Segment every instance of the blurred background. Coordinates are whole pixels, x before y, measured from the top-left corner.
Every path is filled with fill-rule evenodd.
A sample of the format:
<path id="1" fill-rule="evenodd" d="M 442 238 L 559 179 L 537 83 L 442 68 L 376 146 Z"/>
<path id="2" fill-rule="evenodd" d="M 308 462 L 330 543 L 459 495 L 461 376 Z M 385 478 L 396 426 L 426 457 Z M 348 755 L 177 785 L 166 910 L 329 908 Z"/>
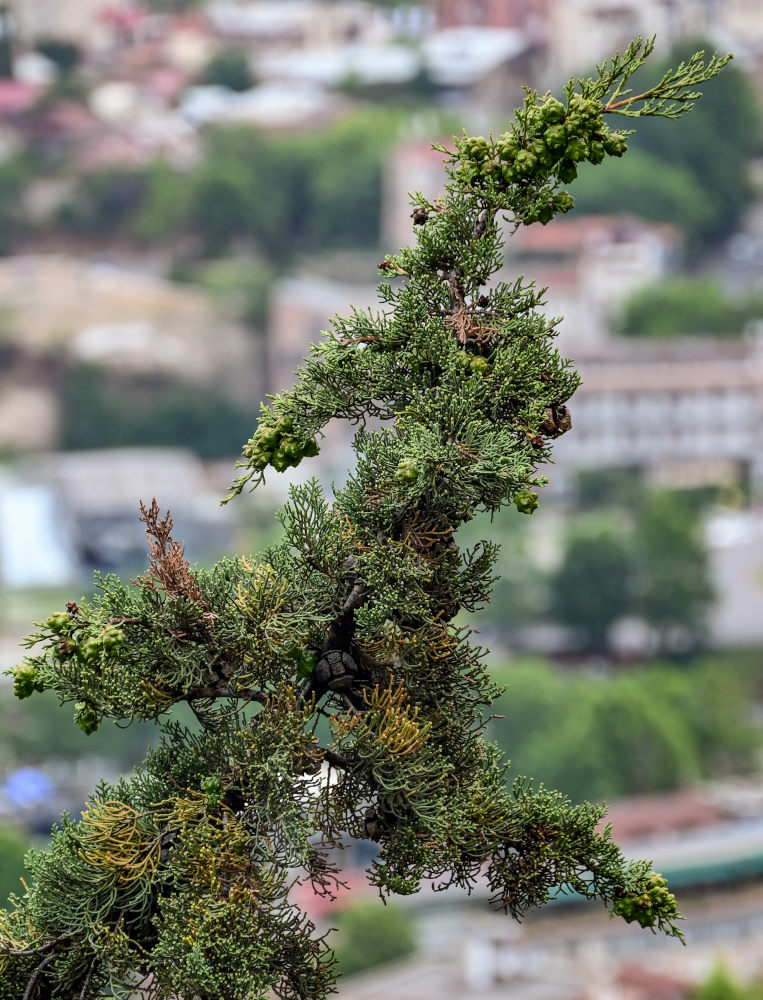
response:
<path id="1" fill-rule="evenodd" d="M 538 1000 L 748 1000 L 763 997 L 763 447 L 763 7 L 754 0 L 149 0 L 0 0 L 0 669 L 15 665 L 30 624 L 91 590 L 93 569 L 133 576 L 146 565 L 137 501 L 155 496 L 172 511 L 192 562 L 267 546 L 290 477 L 281 477 L 220 513 L 219 504 L 266 393 L 288 387 L 304 353 L 335 313 L 375 304 L 378 260 L 412 239 L 408 190 L 435 195 L 442 187 L 441 157 L 429 145 L 461 129 L 503 131 L 526 83 L 542 92 L 580 74 L 640 33 L 659 36 L 650 76 L 701 48 L 736 54 L 688 119 L 644 122 L 624 160 L 580 171 L 572 216 L 518 233 L 507 245 L 503 279 L 525 274 L 547 287 L 548 314 L 565 316 L 559 342 L 584 377 L 571 406 L 574 430 L 557 443 L 544 503 L 531 520 L 514 512 L 460 529 L 464 542 L 486 535 L 502 542 L 499 584 L 477 622 L 496 677 L 507 688 L 488 730 L 512 758 L 514 775 L 528 774 L 579 799 L 608 800 L 615 834 L 631 855 L 651 856 L 681 894 L 689 948 L 607 920 L 596 908 L 565 898 L 518 926 L 489 912 L 485 897 L 425 893 L 386 908 L 364 898 L 362 849 L 345 856 L 353 903 L 302 899 L 320 926 L 336 926 L 345 1000 L 504 997 Z M 98 778 L 130 771 L 156 731 L 136 726 L 84 736 L 52 696 L 14 702 L 8 677 L 0 677 L 0 898 L 17 889 L 28 844 L 42 844 L 61 809 L 77 814 Z M 320 457 L 298 473 L 340 483 L 352 458 L 345 429 L 331 427 Z"/>

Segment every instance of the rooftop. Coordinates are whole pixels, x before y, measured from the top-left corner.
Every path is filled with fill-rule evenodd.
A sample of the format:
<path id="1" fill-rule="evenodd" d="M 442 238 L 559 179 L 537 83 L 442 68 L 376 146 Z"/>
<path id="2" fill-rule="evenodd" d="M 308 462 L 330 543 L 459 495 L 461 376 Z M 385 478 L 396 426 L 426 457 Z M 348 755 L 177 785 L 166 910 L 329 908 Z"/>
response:
<path id="1" fill-rule="evenodd" d="M 621 244 L 649 239 L 658 241 L 672 247 L 680 244 L 680 234 L 674 225 L 648 222 L 626 213 L 614 215 L 573 215 L 569 217 L 556 218 L 543 227 L 537 225 L 520 227 L 512 238 L 511 249 L 521 253 L 542 254 L 575 254 L 588 247 L 598 247 L 604 244 Z"/>
<path id="2" fill-rule="evenodd" d="M 493 69 L 515 58 L 524 52 L 531 44 L 529 36 L 517 29 L 496 29 L 476 27 L 454 27 L 437 32 L 426 38 L 423 44 L 426 65 L 434 81 L 441 86 L 455 87 L 472 85 Z"/>
<path id="3" fill-rule="evenodd" d="M 0 117 L 15 115 L 27 110 L 34 104 L 44 88 L 40 84 L 27 83 L 16 80 L 0 78 Z"/>
<path id="4" fill-rule="evenodd" d="M 308 80 L 328 86 L 337 86 L 350 78 L 366 84 L 395 84 L 407 82 L 415 77 L 421 65 L 421 57 L 414 48 L 398 45 L 349 45 L 330 49 L 318 48 L 303 50 L 286 55 L 261 59 L 259 69 L 264 76 Z"/>

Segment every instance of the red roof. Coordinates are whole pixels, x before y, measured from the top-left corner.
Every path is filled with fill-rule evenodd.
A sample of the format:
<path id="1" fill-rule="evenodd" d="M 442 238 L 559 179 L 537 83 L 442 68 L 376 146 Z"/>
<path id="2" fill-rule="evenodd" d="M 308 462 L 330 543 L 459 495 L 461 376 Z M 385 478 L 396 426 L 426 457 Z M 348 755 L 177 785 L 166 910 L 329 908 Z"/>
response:
<path id="1" fill-rule="evenodd" d="M 339 877 L 342 883 L 336 890 L 336 898 L 332 900 L 330 896 L 320 896 L 315 893 L 310 882 L 305 882 L 294 885 L 289 894 L 291 901 L 297 905 L 312 918 L 327 918 L 330 913 L 340 910 L 354 900 L 362 896 L 377 895 L 377 891 L 369 883 L 366 869 L 352 868 L 340 872 Z"/>
<path id="2" fill-rule="evenodd" d="M 90 170 L 112 167 L 134 167 L 143 165 L 153 157 L 130 137 L 115 131 L 105 131 L 84 144 L 75 152 L 75 162 L 81 169 Z"/>
<path id="3" fill-rule="evenodd" d="M 657 972 L 649 971 L 641 967 L 631 966 L 623 966 L 616 977 L 616 981 L 620 986 L 629 987 L 631 991 L 641 993 L 650 1000 L 681 1000 L 694 992 L 697 985 L 691 981 Z"/>
<path id="4" fill-rule="evenodd" d="M 649 223 L 627 214 L 616 215 L 579 215 L 568 218 L 556 218 L 544 226 L 534 225 L 520 228 L 513 237 L 513 247 L 525 252 L 574 254 L 587 246 L 605 243 L 626 243 L 635 241 L 647 234 L 659 236 L 661 240 L 671 246 L 679 243 L 679 234 L 672 225 Z"/>
<path id="5" fill-rule="evenodd" d="M 37 84 L 26 83 L 11 79 L 0 78 L 0 116 L 9 116 L 18 114 L 30 108 L 35 102 L 44 88 Z"/>
<path id="6" fill-rule="evenodd" d="M 445 155 L 439 150 L 433 149 L 431 140 L 414 139 L 400 145 L 396 155 L 407 163 L 429 163 L 441 166 Z M 437 141 L 449 149 L 453 147 L 452 137 L 445 137 Z"/>
<path id="7" fill-rule="evenodd" d="M 99 12 L 98 16 L 100 20 L 117 30 L 133 30 L 144 20 L 148 12 L 140 5 L 126 3 L 124 4 L 114 4 L 106 7 Z"/>
<path id="8" fill-rule="evenodd" d="M 58 134 L 62 133 L 74 136 L 80 136 L 88 133 L 100 127 L 100 122 L 88 109 L 78 102 L 70 100 L 60 100 L 46 110 L 42 117 L 45 129 L 49 133 L 54 132 Z"/>
<path id="9" fill-rule="evenodd" d="M 187 76 L 181 71 L 173 67 L 165 66 L 153 69 L 144 80 L 144 86 L 148 91 L 166 102 L 174 101 L 184 89 L 187 83 Z"/>
<path id="10" fill-rule="evenodd" d="M 691 788 L 667 794 L 636 796 L 613 802 L 610 806 L 603 824 L 612 823 L 614 840 L 623 841 L 706 826 L 722 822 L 727 816 L 723 809 Z"/>

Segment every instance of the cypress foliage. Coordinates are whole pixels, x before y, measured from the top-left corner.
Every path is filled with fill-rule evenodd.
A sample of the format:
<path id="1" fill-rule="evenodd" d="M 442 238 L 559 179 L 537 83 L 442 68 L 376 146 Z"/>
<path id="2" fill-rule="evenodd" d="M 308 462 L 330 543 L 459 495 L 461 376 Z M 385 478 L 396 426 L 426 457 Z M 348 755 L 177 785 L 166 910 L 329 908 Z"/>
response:
<path id="1" fill-rule="evenodd" d="M 484 736 L 485 714 L 498 693 L 483 665 L 483 652 L 452 619 L 488 600 L 496 548 L 489 540 L 460 552 L 453 531 L 476 514 L 513 504 L 525 514 L 534 511 L 552 441 L 571 426 L 566 404 L 579 379 L 552 345 L 556 324 L 538 311 L 542 295 L 530 284 L 489 283 L 502 261 L 502 216 L 516 226 L 549 219 L 573 206 L 563 186 L 574 178 L 577 162 L 624 154 L 628 132 L 608 130 L 603 114 L 677 116 L 690 108 L 695 86 L 716 74 L 727 60 L 696 56 L 643 95 L 630 95 L 626 83 L 653 48 L 639 39 L 586 80 L 569 82 L 561 100 L 530 92 L 507 132 L 487 139 L 462 135 L 444 156 L 448 182 L 442 199 L 413 198 L 417 245 L 383 261 L 379 313 L 353 311 L 316 345 L 293 390 L 272 400 L 247 446 L 234 493 L 317 452 L 322 427 L 335 417 L 360 426 L 354 438 L 357 467 L 330 504 L 316 480 L 295 488 L 280 516 L 284 539 L 259 557 L 224 560 L 208 571 L 191 569 L 156 502 L 141 511 L 150 544 L 149 570 L 131 586 L 106 576 L 92 602 L 54 613 L 28 638 L 29 655 L 14 674 L 20 698 L 49 687 L 75 706 L 75 720 L 88 733 L 105 720 L 155 719 L 161 722 L 162 739 L 133 778 L 97 788 L 78 821 L 63 817 L 48 851 L 29 855 L 30 887 L 0 917 L 0 998 L 246 1000 L 268 997 L 323 999 L 336 981 L 330 947 L 287 895 L 295 879 L 330 894 L 338 878 L 329 849 L 351 838 L 371 838 L 380 848 L 368 876 L 382 895 L 415 893 L 423 883 L 468 888 L 486 877 L 496 906 L 517 918 L 562 890 L 597 899 L 627 920 L 680 938 L 676 900 L 646 862 L 627 862 L 599 822 L 605 810 L 519 780 L 507 788 L 507 766 Z M 201 724 L 197 733 L 162 717 L 179 701 L 190 704 Z M 315 727 L 327 717 L 331 738 L 321 743 Z"/>

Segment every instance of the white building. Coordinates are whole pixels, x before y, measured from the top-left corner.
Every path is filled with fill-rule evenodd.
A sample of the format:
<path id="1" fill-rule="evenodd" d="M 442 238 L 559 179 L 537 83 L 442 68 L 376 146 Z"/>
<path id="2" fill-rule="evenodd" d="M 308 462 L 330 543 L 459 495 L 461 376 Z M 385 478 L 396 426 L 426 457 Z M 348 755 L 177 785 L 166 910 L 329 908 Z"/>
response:
<path id="1" fill-rule="evenodd" d="M 107 4 L 107 0 L 5 0 L 13 13 L 15 33 L 27 43 L 42 37 L 52 37 L 66 39 L 88 47 L 93 42 L 101 42 L 107 37 L 105 24 L 97 17 Z"/>
<path id="2" fill-rule="evenodd" d="M 547 29 L 549 52 L 549 85 L 557 84 L 571 75 L 592 69 L 595 64 L 618 50 L 622 51 L 637 36 L 649 37 L 656 34 L 660 50 L 664 52 L 680 39 L 705 34 L 709 28 L 709 4 L 703 0 L 554 0 L 550 7 Z"/>
<path id="3" fill-rule="evenodd" d="M 601 467 L 639 468 L 677 488 L 748 478 L 758 496 L 763 495 L 763 455 L 760 448 L 760 426 L 763 419 L 763 354 L 758 343 L 718 341 L 699 337 L 666 343 L 646 342 L 640 340 L 611 342 L 598 356 L 577 357 L 575 362 L 583 381 L 570 404 L 574 429 L 554 452 L 559 471 Z"/>
<path id="4" fill-rule="evenodd" d="M 308 355 L 310 344 L 319 342 L 323 330 L 330 329 L 331 317 L 349 315 L 352 309 L 378 308 L 378 293 L 375 285 L 352 285 L 307 275 L 283 279 L 274 286 L 271 298 L 268 327 L 269 359 L 269 382 L 276 392 L 293 385 L 295 371 Z"/>
<path id="5" fill-rule="evenodd" d="M 183 449 L 134 447 L 49 454 L 23 460 L 16 466 L 16 481 L 0 494 L 14 518 L 6 527 L 24 537 L 27 531 L 51 545 L 56 560 L 53 570 L 34 546 L 28 547 L 29 561 L 25 568 L 25 585 L 48 583 L 53 572 L 62 580 L 93 566 L 123 571 L 145 564 L 147 548 L 143 524 L 138 520 L 140 501 L 148 506 L 156 496 L 163 511 L 170 509 L 175 523 L 174 538 L 187 541 L 187 556 L 192 562 L 221 550 L 235 526 L 229 514 L 220 508 L 220 496 L 210 482 L 205 466 L 197 456 Z M 0 574 L 11 585 L 20 585 L 18 561 L 8 540 L 0 551 L 5 558 Z M 23 507 L 14 501 L 25 496 L 34 502 Z"/>
<path id="6" fill-rule="evenodd" d="M 229 43 L 242 44 L 265 53 L 289 52 L 295 49 L 332 48 L 346 44 L 385 41 L 390 37 L 393 27 L 390 19 L 364 3 L 350 0 L 328 4 L 312 0 L 259 0 L 255 2 L 235 2 L 231 0 L 214 0 L 205 11 L 211 25 L 221 39 Z"/>

